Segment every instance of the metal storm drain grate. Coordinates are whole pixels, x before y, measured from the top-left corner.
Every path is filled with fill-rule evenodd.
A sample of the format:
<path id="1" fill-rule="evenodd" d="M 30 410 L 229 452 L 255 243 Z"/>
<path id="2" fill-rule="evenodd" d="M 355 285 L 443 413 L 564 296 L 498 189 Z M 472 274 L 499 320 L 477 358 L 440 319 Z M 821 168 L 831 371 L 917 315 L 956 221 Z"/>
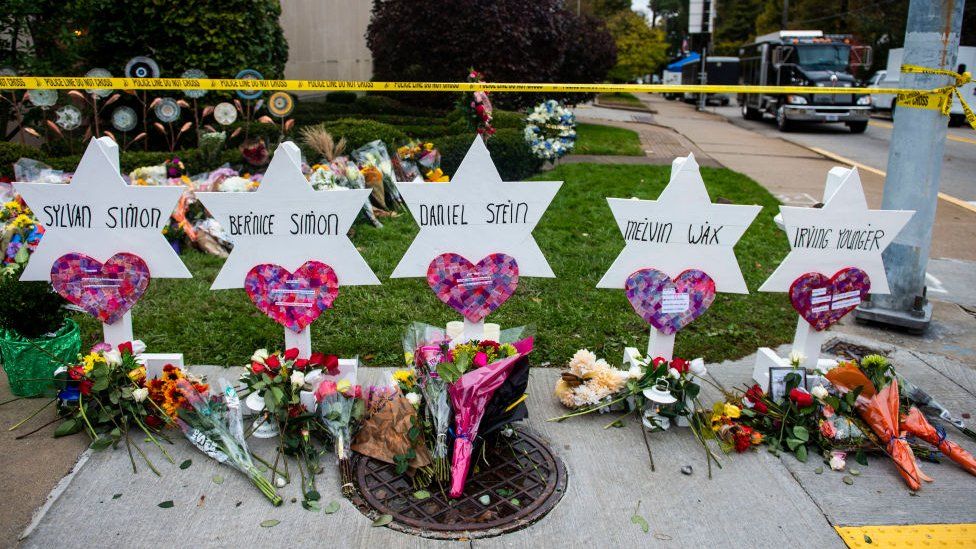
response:
<path id="1" fill-rule="evenodd" d="M 363 513 L 372 518 L 382 515 L 391 515 L 394 519 L 388 526 L 400 531 L 429 538 L 448 539 L 489 537 L 524 528 L 538 520 L 554 508 L 564 493 L 567 481 L 565 467 L 540 438 L 523 430 L 516 430 L 516 436 L 506 439 L 502 438 L 482 455 L 479 449 L 463 497 L 456 499 L 448 497 L 448 487 L 435 483 L 426 489 L 431 496 L 420 501 L 414 495 L 417 491 L 409 477 L 396 474 L 394 466 L 368 457 L 357 455 L 353 464 L 357 494 L 353 500 Z"/>
<path id="2" fill-rule="evenodd" d="M 837 338 L 836 338 L 824 345 L 823 352 L 829 354 L 845 359 L 852 360 L 860 360 L 869 355 L 876 354 L 885 356 L 889 353 L 883 350 L 860 345 Z"/>

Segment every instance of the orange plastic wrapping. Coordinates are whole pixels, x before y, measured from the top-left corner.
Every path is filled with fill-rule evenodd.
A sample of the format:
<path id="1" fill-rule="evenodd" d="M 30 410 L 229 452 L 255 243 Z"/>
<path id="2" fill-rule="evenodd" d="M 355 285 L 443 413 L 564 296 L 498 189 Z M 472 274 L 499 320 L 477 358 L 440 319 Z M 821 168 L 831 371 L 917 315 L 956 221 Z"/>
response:
<path id="1" fill-rule="evenodd" d="M 917 408 L 912 407 L 907 415 L 901 418 L 901 429 L 931 444 L 948 457 L 960 465 L 971 474 L 976 475 L 976 459 L 968 452 L 957 444 L 946 439 L 943 432 L 937 431 Z"/>
<path id="2" fill-rule="evenodd" d="M 930 482 L 930 478 L 923 474 L 919 468 L 912 450 L 907 441 L 900 437 L 899 397 L 897 379 L 892 382 L 871 398 L 862 407 L 859 399 L 858 407 L 861 417 L 881 439 L 887 445 L 887 451 L 898 467 L 901 475 L 912 490 L 919 490 L 922 480 Z"/>

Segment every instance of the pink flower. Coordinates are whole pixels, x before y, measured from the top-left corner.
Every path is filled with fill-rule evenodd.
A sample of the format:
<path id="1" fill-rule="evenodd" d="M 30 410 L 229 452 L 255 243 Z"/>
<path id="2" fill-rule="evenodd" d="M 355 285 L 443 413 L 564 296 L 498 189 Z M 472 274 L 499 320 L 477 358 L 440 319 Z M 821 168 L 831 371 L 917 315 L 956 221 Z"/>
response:
<path id="1" fill-rule="evenodd" d="M 95 352 L 98 353 L 107 351 L 112 350 L 112 346 L 110 344 L 103 342 L 97 344 L 92 347 L 91 352 Z"/>
<path id="2" fill-rule="evenodd" d="M 488 361 L 488 357 L 486 353 L 482 352 L 477 352 L 474 357 L 473 362 L 474 366 L 479 368 L 486 366 Z"/>
<path id="3" fill-rule="evenodd" d="M 327 380 L 326 381 L 322 381 L 316 389 L 314 395 L 317 402 L 322 402 L 325 398 L 334 394 L 337 392 L 337 387 L 335 382 Z"/>

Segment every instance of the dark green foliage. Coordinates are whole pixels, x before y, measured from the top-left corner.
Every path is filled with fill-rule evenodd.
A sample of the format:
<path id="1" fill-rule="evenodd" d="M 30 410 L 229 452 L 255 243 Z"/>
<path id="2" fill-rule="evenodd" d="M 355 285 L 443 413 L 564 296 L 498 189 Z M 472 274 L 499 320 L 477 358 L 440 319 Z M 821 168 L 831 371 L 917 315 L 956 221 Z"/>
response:
<path id="1" fill-rule="evenodd" d="M 14 178 L 14 169 L 13 164 L 21 157 L 37 159 L 39 151 L 36 148 L 13 142 L 4 142 L 0 141 L 0 177 Z"/>
<path id="2" fill-rule="evenodd" d="M 155 151 L 126 151 L 121 153 L 120 161 L 122 172 L 126 174 L 138 167 L 160 164 L 175 156 L 181 159 L 190 175 L 214 169 L 225 163 L 238 164 L 242 162 L 240 152 L 235 149 L 224 150 L 215 159 L 207 159 L 205 154 L 199 149 L 191 149 L 172 153 Z M 13 178 L 13 164 L 20 156 L 41 161 L 56 169 L 66 171 L 74 171 L 81 159 L 81 154 L 53 157 L 36 148 L 23 146 L 16 143 L 0 142 L 0 176 Z"/>
<path id="3" fill-rule="evenodd" d="M 377 139 L 381 140 L 390 147 L 407 140 L 408 135 L 396 127 L 391 125 L 366 119 L 344 118 L 335 121 L 324 123 L 325 128 L 337 139 L 345 138 L 347 142 L 347 153 Z"/>
<path id="4" fill-rule="evenodd" d="M 0 327 L 12 330 L 27 338 L 33 339 L 47 333 L 56 331 L 61 325 L 65 317 L 63 309 L 66 300 L 52 290 L 49 283 L 40 281 L 32 282 L 19 282 L 19 273 L 15 274 L 0 274 Z"/>
<path id="5" fill-rule="evenodd" d="M 503 180 L 508 181 L 514 181 L 523 180 L 538 172 L 542 165 L 542 161 L 535 156 L 525 141 L 521 130 L 511 129 L 500 129 L 487 142 L 488 148 L 495 164 Z M 441 154 L 441 166 L 445 173 L 453 175 L 464 156 L 470 147 L 475 133 L 449 136 L 435 142 Z"/>
<path id="6" fill-rule="evenodd" d="M 355 102 L 357 98 L 357 94 L 355 92 L 343 91 L 337 91 L 326 94 L 325 101 L 329 103 L 335 103 L 350 104 Z"/>

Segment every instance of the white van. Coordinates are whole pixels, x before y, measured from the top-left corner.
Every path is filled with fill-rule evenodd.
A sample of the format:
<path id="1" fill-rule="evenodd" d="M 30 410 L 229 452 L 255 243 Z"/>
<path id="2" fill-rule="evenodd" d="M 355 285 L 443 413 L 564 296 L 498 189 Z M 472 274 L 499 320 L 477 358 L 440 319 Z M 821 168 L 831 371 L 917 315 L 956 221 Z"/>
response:
<path id="1" fill-rule="evenodd" d="M 868 80 L 868 87 L 881 88 L 898 88 L 903 55 L 903 47 L 890 50 L 886 69 L 877 72 Z M 976 70 L 976 47 L 960 46 L 958 52 L 956 72 L 961 73 Z M 897 103 L 896 96 L 892 94 L 872 94 L 872 109 L 878 111 L 894 111 Z M 964 111 L 958 100 L 953 96 L 953 103 L 950 110 L 949 126 L 955 127 L 963 125 L 965 121 Z M 970 82 L 959 90 L 971 105 L 976 101 L 976 82 Z"/>

